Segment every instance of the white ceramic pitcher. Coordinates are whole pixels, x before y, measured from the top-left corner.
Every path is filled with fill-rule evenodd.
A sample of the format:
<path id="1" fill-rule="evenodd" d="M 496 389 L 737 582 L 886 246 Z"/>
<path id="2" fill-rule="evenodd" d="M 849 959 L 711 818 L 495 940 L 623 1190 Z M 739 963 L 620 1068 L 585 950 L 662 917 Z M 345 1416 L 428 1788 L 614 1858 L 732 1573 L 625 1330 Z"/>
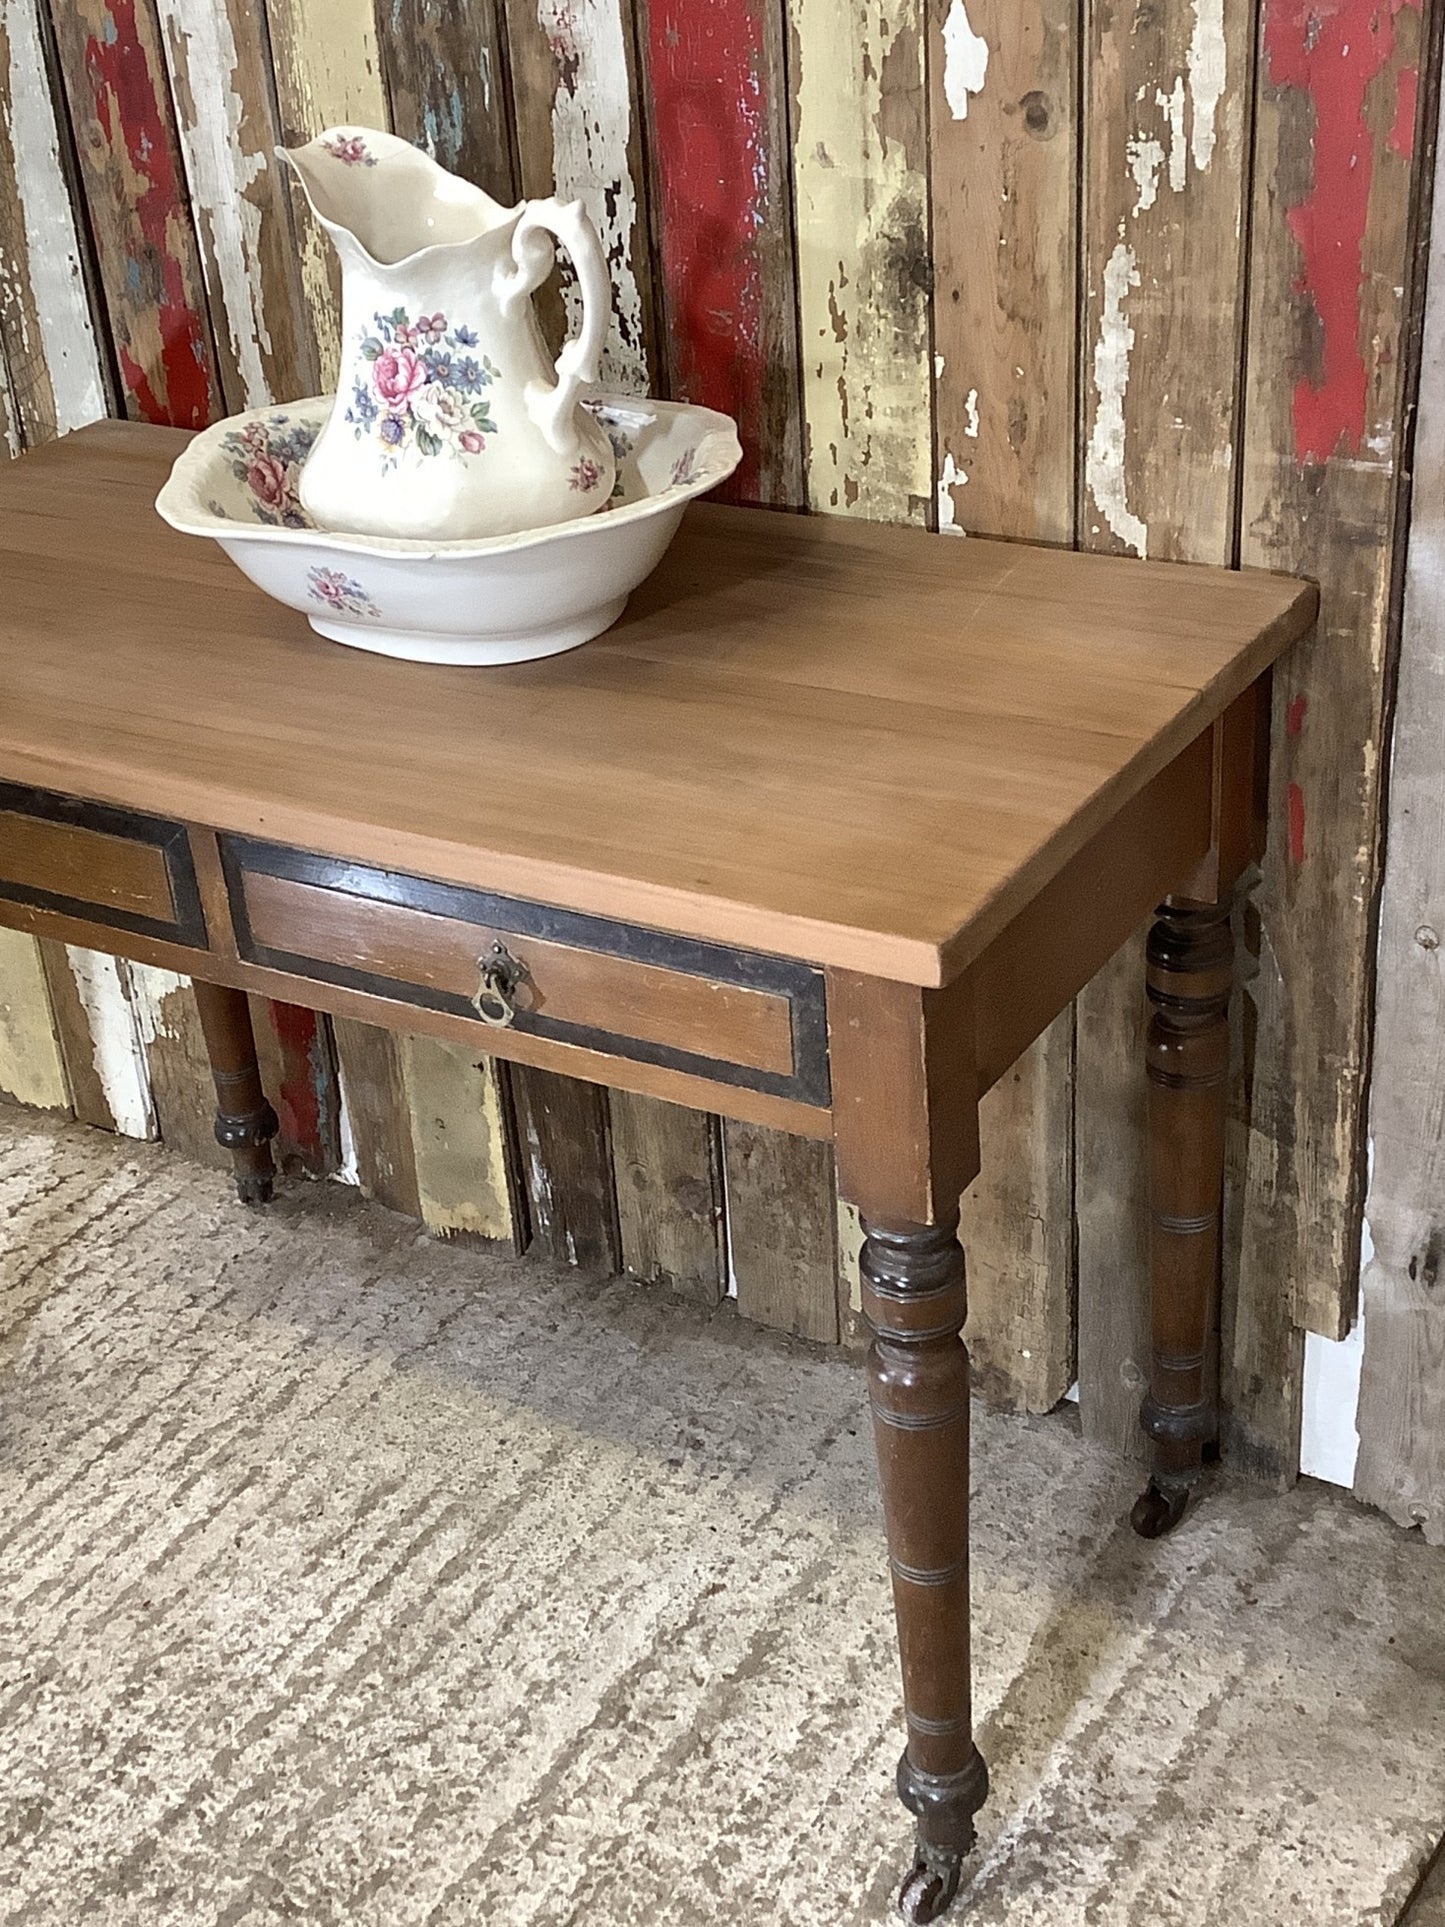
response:
<path id="1" fill-rule="evenodd" d="M 611 288 L 600 241 L 580 202 L 537 201 L 506 209 L 395 135 L 343 125 L 283 155 L 297 171 L 311 206 L 337 248 L 342 270 L 342 362 L 335 405 L 300 474 L 299 491 L 304 509 L 324 529 L 442 541 L 509 534 L 589 515 L 609 500 L 615 476 L 614 452 L 604 431 L 579 404 L 584 385 L 596 381 L 611 310 Z M 554 236 L 572 258 L 581 298 L 581 328 L 552 367 L 530 300 L 555 266 Z"/>

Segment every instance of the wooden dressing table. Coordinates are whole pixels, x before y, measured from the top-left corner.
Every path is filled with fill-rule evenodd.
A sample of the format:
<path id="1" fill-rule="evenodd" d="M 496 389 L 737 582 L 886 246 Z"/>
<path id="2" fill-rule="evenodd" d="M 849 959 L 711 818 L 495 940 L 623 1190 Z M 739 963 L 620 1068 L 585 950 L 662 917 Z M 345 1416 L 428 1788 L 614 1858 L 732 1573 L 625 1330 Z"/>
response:
<path id="1" fill-rule="evenodd" d="M 170 968 L 195 978 L 219 1099 L 218 1129 L 247 1200 L 270 1195 L 272 1117 L 262 1097 L 244 992 L 475 1044 L 480 1051 L 835 1142 L 840 1194 L 862 1211 L 871 1386 L 909 1729 L 897 1785 L 917 1824 L 917 1859 L 901 1896 L 906 1918 L 934 1919 L 951 1901 L 988 1783 L 971 1729 L 967 1552 L 969 1380 L 958 1200 L 977 1168 L 977 1100 L 1158 904 L 1148 958 L 1154 1356 L 1142 1423 L 1154 1442 L 1154 1475 L 1132 1516 L 1146 1535 L 1176 1522 L 1216 1420 L 1205 1368 L 1217 1280 L 1231 957 L 1229 895 L 1262 836 L 1270 663 L 1315 620 L 1315 589 L 1284 577 L 1144 563 L 702 504 L 616 629 L 568 657 L 499 671 L 416 667 L 341 649 L 253 589 L 212 546 L 169 531 L 150 506 L 183 439 L 176 431 L 105 422 L 19 460 L 0 478 L 0 923 Z"/>

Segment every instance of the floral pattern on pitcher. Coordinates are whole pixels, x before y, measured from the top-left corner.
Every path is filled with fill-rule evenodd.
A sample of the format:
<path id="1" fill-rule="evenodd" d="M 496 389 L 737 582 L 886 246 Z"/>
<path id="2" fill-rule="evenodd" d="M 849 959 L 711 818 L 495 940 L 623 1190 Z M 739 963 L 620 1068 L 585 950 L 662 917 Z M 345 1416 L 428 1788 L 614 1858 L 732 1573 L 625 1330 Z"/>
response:
<path id="1" fill-rule="evenodd" d="M 569 481 L 570 488 L 575 492 L 589 492 L 597 487 L 603 478 L 603 470 L 601 465 L 590 457 L 584 457 L 575 464 L 570 472 Z"/>
<path id="2" fill-rule="evenodd" d="M 308 596 L 337 614 L 380 618 L 381 611 L 362 585 L 339 570 L 318 565 L 309 569 L 307 576 Z"/>
<path id="3" fill-rule="evenodd" d="M 369 376 L 357 380 L 345 416 L 358 438 L 374 436 L 382 445 L 386 468 L 394 467 L 402 452 L 410 446 L 427 458 L 449 452 L 460 459 L 480 454 L 497 430 L 485 392 L 499 374 L 487 355 L 477 356 L 478 335 L 465 325 L 451 326 L 442 312 L 411 319 L 402 306 L 374 317 L 374 330 L 361 344 L 361 354 L 369 366 Z"/>
<path id="4" fill-rule="evenodd" d="M 285 413 L 273 413 L 263 421 L 251 420 L 242 430 L 225 435 L 221 446 L 230 459 L 232 474 L 248 491 L 251 510 L 257 520 L 270 525 L 304 529 L 313 526 L 298 498 L 299 471 L 318 434 L 316 423 L 296 423 Z"/>
<path id="5" fill-rule="evenodd" d="M 379 157 L 371 153 L 361 135 L 339 133 L 322 142 L 325 151 L 334 158 L 349 166 L 363 165 L 369 167 L 377 166 Z"/>

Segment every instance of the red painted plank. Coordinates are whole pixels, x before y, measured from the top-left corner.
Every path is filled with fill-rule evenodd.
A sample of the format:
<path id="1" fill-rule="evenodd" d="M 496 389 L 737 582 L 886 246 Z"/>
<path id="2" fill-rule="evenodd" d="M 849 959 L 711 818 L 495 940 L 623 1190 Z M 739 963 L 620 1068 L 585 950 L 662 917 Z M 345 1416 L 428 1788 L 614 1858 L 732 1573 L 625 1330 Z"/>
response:
<path id="1" fill-rule="evenodd" d="M 337 1079 L 327 1026 L 314 1011 L 269 999 L 267 1009 L 277 1048 L 279 1082 L 274 1094 L 284 1157 L 297 1160 L 313 1176 L 323 1176 L 335 1170 L 339 1161 Z"/>
<path id="2" fill-rule="evenodd" d="M 216 391 L 212 349 L 199 268 L 154 15 L 147 0 L 67 0 L 53 10 L 90 219 L 129 410 L 153 421 L 199 429 L 209 420 Z"/>
<path id="3" fill-rule="evenodd" d="M 1420 0 L 1266 0 L 1264 42 L 1270 84 L 1303 90 L 1314 107 L 1313 178 L 1310 193 L 1288 212 L 1289 226 L 1304 258 L 1297 290 L 1312 302 L 1320 328 L 1319 366 L 1297 382 L 1294 394 L 1295 455 L 1301 465 L 1359 451 L 1365 431 L 1368 375 L 1360 338 L 1362 286 L 1366 275 L 1363 250 L 1374 167 L 1374 139 L 1367 121 L 1371 85 L 1395 53 L 1396 17 L 1407 6 L 1418 8 Z M 1395 143 L 1406 111 L 1413 146 L 1414 73 L 1404 69 L 1394 105 Z"/>
<path id="4" fill-rule="evenodd" d="M 802 476 L 790 472 L 796 461 L 797 355 L 780 10 L 773 0 L 712 0 L 703 8 L 688 0 L 649 0 L 647 34 L 655 207 L 666 301 L 671 385 L 674 396 L 719 409 L 737 418 L 745 453 L 729 493 L 742 502 L 799 500 Z"/>

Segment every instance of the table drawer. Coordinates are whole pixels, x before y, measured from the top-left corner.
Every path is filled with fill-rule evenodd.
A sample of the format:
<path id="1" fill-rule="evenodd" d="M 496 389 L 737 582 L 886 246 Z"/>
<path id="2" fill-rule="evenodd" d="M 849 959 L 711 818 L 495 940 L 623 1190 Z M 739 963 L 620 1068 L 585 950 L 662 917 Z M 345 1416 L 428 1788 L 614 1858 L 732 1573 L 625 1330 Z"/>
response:
<path id="1" fill-rule="evenodd" d="M 818 1105 L 829 1102 L 824 992 L 821 973 L 794 962 L 719 946 L 227 835 L 220 840 L 239 952 L 247 961 L 454 1014 L 474 1015 L 483 964 L 498 943 L 522 972 L 508 1028 Z"/>
<path id="2" fill-rule="evenodd" d="M 188 840 L 182 824 L 30 787 L 0 783 L 0 897 L 120 929 L 204 949 L 208 938 Z"/>

